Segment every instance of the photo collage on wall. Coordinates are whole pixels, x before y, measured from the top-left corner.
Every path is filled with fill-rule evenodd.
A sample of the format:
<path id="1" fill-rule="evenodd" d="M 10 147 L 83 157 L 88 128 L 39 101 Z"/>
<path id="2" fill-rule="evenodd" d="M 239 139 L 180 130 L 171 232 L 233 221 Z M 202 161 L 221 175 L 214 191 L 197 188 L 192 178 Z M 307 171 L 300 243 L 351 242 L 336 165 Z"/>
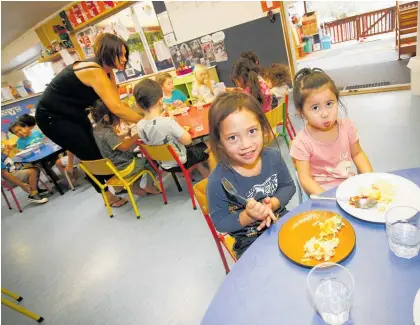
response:
<path id="1" fill-rule="evenodd" d="M 197 64 L 210 65 L 211 63 L 218 62 L 227 61 L 228 57 L 224 42 L 225 36 L 224 32 L 220 31 L 211 35 L 207 35 L 200 38 L 195 39 L 177 44 L 170 47 L 171 56 L 177 68 L 181 65 L 190 66 Z"/>

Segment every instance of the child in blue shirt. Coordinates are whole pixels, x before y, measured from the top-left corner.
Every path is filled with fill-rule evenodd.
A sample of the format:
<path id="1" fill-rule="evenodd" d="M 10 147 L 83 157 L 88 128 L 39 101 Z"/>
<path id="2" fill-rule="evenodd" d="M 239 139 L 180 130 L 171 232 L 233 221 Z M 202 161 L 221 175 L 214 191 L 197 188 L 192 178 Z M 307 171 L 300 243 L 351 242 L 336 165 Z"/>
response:
<path id="1" fill-rule="evenodd" d="M 168 105 L 169 104 L 179 105 L 187 101 L 187 98 L 185 94 L 181 91 L 177 89 L 174 89 L 174 86 L 172 76 L 168 73 L 162 73 L 156 76 L 156 80 L 160 85 L 162 87 L 163 95 L 163 103 Z"/>
<path id="2" fill-rule="evenodd" d="M 248 94 L 232 92 L 219 95 L 212 104 L 209 111 L 210 135 L 210 142 L 212 151 L 219 162 L 217 166 L 209 177 L 207 191 L 210 215 L 216 229 L 220 232 L 227 232 L 235 239 L 234 250 L 238 259 L 249 246 L 280 216 L 284 215 L 287 211 L 285 207 L 295 193 L 296 189 L 287 167 L 278 150 L 270 149 L 265 147 L 273 136 L 271 128 L 257 100 Z M 242 202 L 227 192 L 223 187 L 221 182 L 225 177 L 237 190 L 239 195 L 245 198 L 247 202 Z"/>
<path id="3" fill-rule="evenodd" d="M 39 130 L 32 129 L 23 122 L 19 120 L 17 120 L 9 126 L 9 131 L 15 135 L 19 138 L 16 143 L 17 149 L 22 150 L 26 149 L 30 145 L 40 142 L 45 138 L 43 134 Z"/>

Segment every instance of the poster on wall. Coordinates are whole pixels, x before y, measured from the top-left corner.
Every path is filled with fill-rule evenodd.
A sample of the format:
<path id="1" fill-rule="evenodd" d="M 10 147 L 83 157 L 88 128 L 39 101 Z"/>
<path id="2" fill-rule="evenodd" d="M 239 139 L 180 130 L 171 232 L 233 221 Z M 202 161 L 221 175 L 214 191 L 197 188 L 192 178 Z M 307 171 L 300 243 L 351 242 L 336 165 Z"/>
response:
<path id="1" fill-rule="evenodd" d="M 225 40 L 225 35 L 223 31 L 213 33 L 212 38 L 213 46 L 213 50 L 215 54 L 216 62 L 228 61 L 228 56 L 225 47 L 224 38 Z"/>
<path id="2" fill-rule="evenodd" d="M 214 53 L 212 39 L 210 35 L 206 35 L 200 39 L 201 43 L 201 47 L 204 54 L 204 57 L 206 61 L 210 62 L 214 62 L 216 61 Z"/>
<path id="3" fill-rule="evenodd" d="M 76 38 L 86 58 L 90 58 L 94 57 L 94 52 L 93 47 L 96 35 L 96 32 L 94 27 L 89 27 L 77 33 L 76 34 Z"/>
<path id="4" fill-rule="evenodd" d="M 204 60 L 204 53 L 202 49 L 200 39 L 197 39 L 193 40 L 188 42 L 188 43 L 191 50 L 191 64 L 194 65 L 196 64 L 205 63 Z"/>

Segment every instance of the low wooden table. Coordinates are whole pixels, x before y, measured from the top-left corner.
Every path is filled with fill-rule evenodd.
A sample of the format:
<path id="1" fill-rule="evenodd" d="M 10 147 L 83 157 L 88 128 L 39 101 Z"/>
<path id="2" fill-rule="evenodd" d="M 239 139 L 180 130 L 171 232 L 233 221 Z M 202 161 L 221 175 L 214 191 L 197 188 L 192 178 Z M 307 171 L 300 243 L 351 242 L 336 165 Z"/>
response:
<path id="1" fill-rule="evenodd" d="M 191 131 L 190 133 L 193 139 L 201 138 L 209 134 L 209 127 L 208 112 L 211 104 L 205 104 L 202 109 L 197 109 L 197 107 L 191 106 L 190 109 L 186 115 L 177 115 L 173 118 L 183 127 L 190 127 Z M 195 127 L 196 121 L 201 118 L 203 129 L 204 130 L 196 131 Z"/>

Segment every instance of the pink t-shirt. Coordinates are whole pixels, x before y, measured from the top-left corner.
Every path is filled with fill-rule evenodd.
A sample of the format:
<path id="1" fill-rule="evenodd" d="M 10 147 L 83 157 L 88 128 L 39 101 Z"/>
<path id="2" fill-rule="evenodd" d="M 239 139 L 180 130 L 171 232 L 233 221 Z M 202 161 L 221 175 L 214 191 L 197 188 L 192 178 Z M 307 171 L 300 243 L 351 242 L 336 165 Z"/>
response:
<path id="1" fill-rule="evenodd" d="M 312 138 L 306 127 L 300 132 L 293 141 L 290 153 L 292 157 L 296 159 L 310 162 L 312 177 L 323 189 L 327 190 L 338 185 L 346 179 L 355 175 L 351 153 L 350 145 L 358 141 L 358 136 L 356 128 L 350 120 L 343 119 L 338 121 L 339 129 L 339 134 L 337 139 L 333 143 L 327 144 L 318 141 Z"/>
<path id="2" fill-rule="evenodd" d="M 261 76 L 258 76 L 259 84 L 263 99 L 262 108 L 264 113 L 270 110 L 271 110 L 272 99 L 272 95 L 270 89 L 264 80 Z M 251 93 L 251 92 L 249 87 L 246 87 L 243 91 L 249 94 Z"/>

